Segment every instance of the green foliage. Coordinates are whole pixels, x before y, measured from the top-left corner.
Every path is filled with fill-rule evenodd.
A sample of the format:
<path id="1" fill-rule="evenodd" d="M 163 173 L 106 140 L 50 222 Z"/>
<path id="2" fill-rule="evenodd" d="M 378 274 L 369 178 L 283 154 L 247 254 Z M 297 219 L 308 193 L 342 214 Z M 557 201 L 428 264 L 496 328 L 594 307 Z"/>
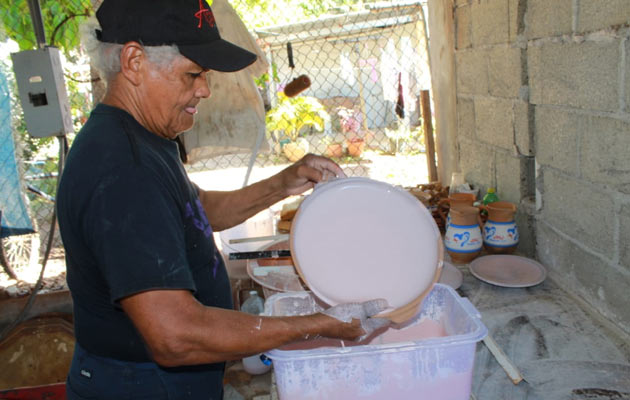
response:
<path id="1" fill-rule="evenodd" d="M 259 77 L 254 79 L 256 84 L 259 89 L 263 90 L 267 89 L 269 83 L 272 80 L 277 83 L 281 82 L 278 75 L 277 67 L 277 63 L 271 63 L 271 77 L 269 73 L 264 73 Z"/>
<path id="2" fill-rule="evenodd" d="M 91 0 L 56 1 L 52 0 L 41 0 L 40 4 L 46 37 L 47 44 L 58 47 L 68 54 L 70 50 L 77 48 L 79 44 L 78 24 L 81 19 L 92 14 Z M 1 11 L 0 19 L 5 29 L 4 35 L 0 37 L 4 41 L 8 38 L 17 42 L 21 51 L 37 48 L 37 43 L 27 1 L 28 0 L 0 0 L 0 7 Z"/>
<path id="3" fill-rule="evenodd" d="M 308 96 L 302 96 L 290 98 L 280 92 L 277 106 L 268 112 L 266 120 L 268 135 L 273 132 L 283 134 L 292 141 L 295 141 L 305 127 L 310 126 L 315 127 L 318 131 L 322 131 L 330 118 L 324 107 L 316 98 Z M 279 141 L 280 137 L 276 135 L 276 139 Z"/>
<path id="4" fill-rule="evenodd" d="M 333 10 L 350 11 L 361 9 L 363 4 L 363 0 L 230 0 L 231 3 L 247 26 L 251 29 L 275 25 L 292 23 L 306 19 L 318 17 Z"/>
<path id="5" fill-rule="evenodd" d="M 63 52 L 67 61 L 64 65 L 64 74 L 73 121 L 76 129 L 81 126 L 91 106 L 91 100 L 89 96 L 89 84 L 83 83 L 86 79 L 76 66 L 88 65 L 87 59 L 83 58 L 80 52 L 79 23 L 92 13 L 92 5 L 90 0 L 55 1 L 49 0 L 40 0 L 40 4 L 46 37 L 47 44 L 56 46 Z M 29 50 L 38 48 L 27 0 L 0 0 L 0 6 L 3 11 L 0 15 L 0 25 L 4 28 L 0 37 L 3 43 L 13 39 L 18 45 L 20 50 Z M 20 157 L 26 160 L 40 159 L 45 154 L 47 148 L 55 144 L 52 138 L 33 138 L 28 134 L 17 95 L 17 91 L 10 66 L 0 61 L 11 85 L 13 126 L 21 151 Z"/>
<path id="6" fill-rule="evenodd" d="M 422 125 L 412 128 L 399 119 L 393 128 L 386 128 L 384 132 L 390 143 L 390 152 L 393 154 L 398 154 L 402 148 L 407 148 L 409 144 L 416 143 L 422 140 L 424 136 L 424 131 Z"/>

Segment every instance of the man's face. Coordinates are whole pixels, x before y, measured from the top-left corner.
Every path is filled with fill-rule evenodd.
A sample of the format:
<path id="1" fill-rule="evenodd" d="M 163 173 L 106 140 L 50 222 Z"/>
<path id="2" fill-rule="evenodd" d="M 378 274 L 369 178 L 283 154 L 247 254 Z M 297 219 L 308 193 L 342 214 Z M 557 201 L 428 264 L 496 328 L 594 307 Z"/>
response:
<path id="1" fill-rule="evenodd" d="M 158 135 L 172 139 L 182 132 L 191 128 L 194 122 L 194 116 L 197 111 L 197 106 L 201 99 L 209 97 L 210 93 L 206 76 L 207 71 L 189 59 L 182 56 L 176 58 L 169 67 L 161 67 L 149 62 L 145 65 L 144 78 L 140 90 L 142 97 L 142 108 L 141 113 L 145 127 Z"/>

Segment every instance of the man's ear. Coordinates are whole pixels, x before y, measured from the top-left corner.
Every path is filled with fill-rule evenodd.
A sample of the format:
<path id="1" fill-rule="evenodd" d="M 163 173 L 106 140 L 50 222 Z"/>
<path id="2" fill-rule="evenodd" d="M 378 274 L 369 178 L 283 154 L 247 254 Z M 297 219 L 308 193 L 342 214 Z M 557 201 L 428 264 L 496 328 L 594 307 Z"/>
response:
<path id="1" fill-rule="evenodd" d="M 121 72 L 125 77 L 129 81 L 134 85 L 137 86 L 141 83 L 143 78 L 142 73 L 143 69 L 143 65 L 146 61 L 146 54 L 143 47 L 137 42 L 132 41 L 125 44 L 122 49 L 120 57 L 121 65 Z"/>

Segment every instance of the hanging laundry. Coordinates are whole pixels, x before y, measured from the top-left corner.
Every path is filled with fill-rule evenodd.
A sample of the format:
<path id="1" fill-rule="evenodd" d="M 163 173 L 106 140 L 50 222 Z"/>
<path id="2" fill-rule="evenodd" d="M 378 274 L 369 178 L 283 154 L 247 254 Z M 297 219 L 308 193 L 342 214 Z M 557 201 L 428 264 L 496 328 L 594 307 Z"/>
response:
<path id="1" fill-rule="evenodd" d="M 342 78 L 348 85 L 353 86 L 356 82 L 354 70 L 354 67 L 347 53 L 340 53 L 340 62 L 341 74 L 340 74 Z"/>
<path id="2" fill-rule="evenodd" d="M 395 111 L 398 116 L 401 120 L 405 118 L 405 108 L 404 97 L 402 81 L 402 74 L 403 73 L 399 72 L 398 81 L 398 95 L 396 103 Z"/>
<path id="3" fill-rule="evenodd" d="M 378 72 L 376 69 L 377 59 L 375 58 L 370 58 L 368 59 L 359 61 L 359 64 L 362 69 L 368 67 L 369 67 L 370 70 L 369 75 L 371 81 L 376 83 L 377 81 L 378 83 Z"/>
<path id="4" fill-rule="evenodd" d="M 405 109 L 406 114 L 410 116 L 416 110 L 417 100 L 416 100 L 420 94 L 419 86 L 415 78 L 415 72 L 417 60 L 417 52 L 413 45 L 412 40 L 409 36 L 403 36 L 400 41 L 400 50 L 401 58 L 399 62 L 401 66 L 401 80 L 403 96 L 406 100 Z"/>
<path id="5" fill-rule="evenodd" d="M 398 57 L 394 42 L 391 38 L 383 50 L 382 50 L 380 63 L 381 77 L 381 83 L 383 90 L 383 97 L 385 101 L 396 102 L 398 97 L 397 92 L 398 73 L 400 69 L 398 63 Z"/>

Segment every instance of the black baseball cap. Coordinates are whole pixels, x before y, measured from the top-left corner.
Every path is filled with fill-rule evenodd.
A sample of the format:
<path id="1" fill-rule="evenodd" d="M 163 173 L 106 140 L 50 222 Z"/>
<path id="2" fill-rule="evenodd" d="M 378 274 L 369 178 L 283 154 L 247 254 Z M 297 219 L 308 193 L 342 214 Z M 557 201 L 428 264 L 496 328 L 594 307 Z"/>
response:
<path id="1" fill-rule="evenodd" d="M 99 41 L 122 44 L 132 41 L 136 41 L 146 46 L 177 45 L 181 54 L 204 68 L 225 72 L 239 71 L 256 61 L 256 55 L 240 47 L 221 38 L 211 9 L 205 0 L 104 0 L 95 14 L 102 28 L 95 30 Z"/>

